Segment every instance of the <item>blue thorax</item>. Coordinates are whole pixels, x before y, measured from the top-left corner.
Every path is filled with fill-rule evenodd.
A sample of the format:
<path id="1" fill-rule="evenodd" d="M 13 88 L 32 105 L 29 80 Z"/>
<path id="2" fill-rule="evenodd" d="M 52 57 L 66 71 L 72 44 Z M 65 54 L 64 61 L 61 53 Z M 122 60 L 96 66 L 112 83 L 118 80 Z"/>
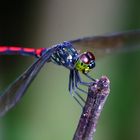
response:
<path id="1" fill-rule="evenodd" d="M 72 44 L 69 42 L 64 42 L 61 44 L 56 45 L 56 47 L 58 47 L 57 51 L 55 51 L 52 55 L 51 60 L 54 64 L 55 63 L 59 65 L 62 65 L 69 69 L 73 69 L 75 65 L 75 61 L 76 62 L 78 58 L 78 54 L 77 50 L 73 48 Z"/>

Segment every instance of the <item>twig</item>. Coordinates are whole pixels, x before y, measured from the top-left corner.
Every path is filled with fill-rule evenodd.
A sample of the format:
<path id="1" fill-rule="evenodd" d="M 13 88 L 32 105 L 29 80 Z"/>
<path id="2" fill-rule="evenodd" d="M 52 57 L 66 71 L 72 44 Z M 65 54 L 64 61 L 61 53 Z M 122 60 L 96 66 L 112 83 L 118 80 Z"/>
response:
<path id="1" fill-rule="evenodd" d="M 105 102 L 109 94 L 110 90 L 109 83 L 110 85 L 109 79 L 107 77 L 103 76 L 100 79 L 93 83 L 93 85 L 89 86 L 88 96 L 87 97 L 85 105 L 83 109 L 83 111 L 80 118 L 78 126 L 74 135 L 74 136 L 73 140 L 92 140 L 93 138 L 93 136 L 96 130 L 96 126 L 101 112 L 103 108 Z"/>

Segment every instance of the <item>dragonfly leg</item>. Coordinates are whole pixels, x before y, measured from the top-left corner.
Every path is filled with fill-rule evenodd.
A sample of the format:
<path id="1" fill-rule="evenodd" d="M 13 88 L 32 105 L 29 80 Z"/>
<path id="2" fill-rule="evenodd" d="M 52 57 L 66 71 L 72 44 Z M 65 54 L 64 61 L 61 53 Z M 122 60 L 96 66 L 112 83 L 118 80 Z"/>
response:
<path id="1" fill-rule="evenodd" d="M 75 84 L 74 81 L 76 80 L 74 79 L 74 71 L 73 70 L 70 70 L 70 75 L 69 75 L 69 91 L 72 96 L 80 106 L 83 107 L 83 105 L 81 104 L 80 100 L 85 103 L 85 101 L 76 90 Z M 77 95 L 75 96 L 75 95 Z M 74 93 L 73 93 L 74 92 Z M 76 97 L 77 96 L 77 97 Z"/>
<path id="2" fill-rule="evenodd" d="M 72 82 L 71 84 L 72 78 L 72 74 L 70 70 L 69 79 L 69 85 L 68 89 L 70 94 L 73 96 L 73 94 L 72 91 L 73 93 L 72 88 Z"/>
<path id="3" fill-rule="evenodd" d="M 89 86 L 94 83 L 92 82 L 86 82 L 82 81 L 81 77 L 78 71 L 75 71 L 76 77 L 77 80 L 78 78 L 78 84 L 80 84 L 88 87 Z"/>
<path id="4" fill-rule="evenodd" d="M 74 73 L 75 77 L 75 87 L 80 91 L 83 93 L 87 94 L 88 92 L 84 90 L 79 87 L 80 81 L 80 80 L 77 74 L 77 71 L 73 71 L 76 73 Z"/>
<path id="5" fill-rule="evenodd" d="M 85 73 L 83 74 L 91 80 L 93 81 L 97 81 L 89 75 L 87 74 L 89 73 Z"/>

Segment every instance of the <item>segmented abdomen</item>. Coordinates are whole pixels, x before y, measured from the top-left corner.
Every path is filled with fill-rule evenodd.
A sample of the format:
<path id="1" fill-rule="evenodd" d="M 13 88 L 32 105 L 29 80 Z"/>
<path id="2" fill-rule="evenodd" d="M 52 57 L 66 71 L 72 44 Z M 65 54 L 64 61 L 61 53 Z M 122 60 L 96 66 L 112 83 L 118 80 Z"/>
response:
<path id="1" fill-rule="evenodd" d="M 31 56 L 40 57 L 45 48 L 41 48 L 37 49 L 33 48 L 26 48 L 11 46 L 0 46 L 0 55 L 24 55 Z"/>

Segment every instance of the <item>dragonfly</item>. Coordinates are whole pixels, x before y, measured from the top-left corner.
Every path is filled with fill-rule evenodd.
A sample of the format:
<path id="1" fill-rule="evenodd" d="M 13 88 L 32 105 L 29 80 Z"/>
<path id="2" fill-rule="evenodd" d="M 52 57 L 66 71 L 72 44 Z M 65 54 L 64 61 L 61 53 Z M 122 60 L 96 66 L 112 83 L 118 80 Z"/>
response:
<path id="1" fill-rule="evenodd" d="M 0 46 L 0 55 L 16 55 L 31 56 L 35 57 L 35 60 L 31 66 L 12 83 L 8 86 L 8 87 L 0 96 L 0 116 L 2 116 L 17 104 L 21 99 L 30 85 L 37 75 L 46 62 L 47 63 L 51 62 L 64 67 L 68 69 L 70 71 L 68 89 L 70 93 L 75 100 L 81 105 L 80 101 L 84 102 L 84 100 L 81 96 L 81 93 L 86 93 L 87 95 L 87 91 L 84 91 L 80 86 L 85 85 L 83 86 L 88 86 L 92 83 L 94 82 L 94 78 L 92 78 L 89 74 L 89 72 L 95 68 L 95 57 L 96 55 L 96 60 L 103 57 L 104 56 L 118 52 L 124 52 L 129 51 L 136 50 L 140 48 L 140 30 L 135 30 L 131 31 L 128 31 L 99 36 L 86 37 L 78 39 L 68 41 L 64 41 L 64 42 L 53 46 L 48 48 L 25 48 L 13 46 Z M 80 75 L 80 73 L 84 74 L 89 80 L 93 80 L 91 82 L 87 82 L 83 81 Z M 80 49 L 81 52 L 77 51 Z"/>

